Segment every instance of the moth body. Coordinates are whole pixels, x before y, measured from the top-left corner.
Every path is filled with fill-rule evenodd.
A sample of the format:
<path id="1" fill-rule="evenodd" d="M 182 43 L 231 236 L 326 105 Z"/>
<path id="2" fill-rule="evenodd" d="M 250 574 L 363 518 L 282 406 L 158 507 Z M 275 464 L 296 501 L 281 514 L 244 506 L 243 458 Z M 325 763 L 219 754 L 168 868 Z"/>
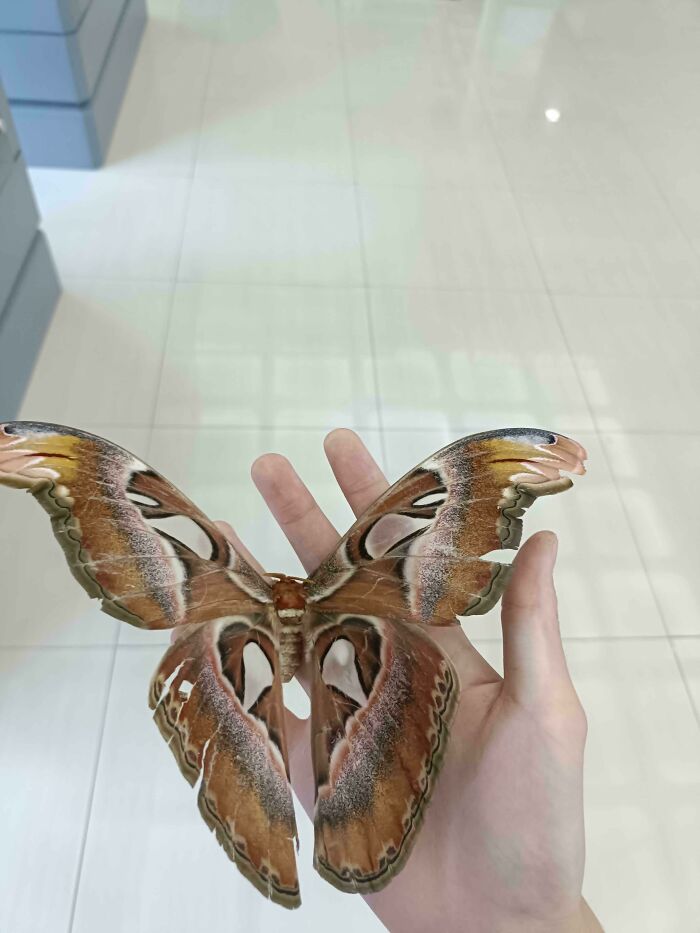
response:
<path id="1" fill-rule="evenodd" d="M 303 583 L 295 578 L 279 575 L 272 587 L 272 599 L 276 619 L 280 648 L 281 676 L 283 682 L 289 682 L 304 659 L 305 647 L 304 620 L 307 602 Z"/>

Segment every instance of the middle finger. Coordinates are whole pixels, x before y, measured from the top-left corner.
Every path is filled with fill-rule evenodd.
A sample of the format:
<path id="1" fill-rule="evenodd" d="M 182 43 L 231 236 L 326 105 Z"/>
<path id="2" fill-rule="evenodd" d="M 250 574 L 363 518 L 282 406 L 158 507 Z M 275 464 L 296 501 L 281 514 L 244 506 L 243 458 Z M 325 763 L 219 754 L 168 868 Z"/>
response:
<path id="1" fill-rule="evenodd" d="M 339 540 L 339 535 L 289 461 L 283 456 L 276 454 L 264 454 L 252 464 L 251 474 L 255 484 L 300 560 L 308 574 L 333 550 Z"/>

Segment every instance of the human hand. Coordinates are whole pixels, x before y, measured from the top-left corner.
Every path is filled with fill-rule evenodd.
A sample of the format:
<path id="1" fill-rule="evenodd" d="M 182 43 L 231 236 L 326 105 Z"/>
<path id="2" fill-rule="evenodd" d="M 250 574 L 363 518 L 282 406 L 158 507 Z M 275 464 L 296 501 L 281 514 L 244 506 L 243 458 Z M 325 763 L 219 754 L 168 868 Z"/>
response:
<path id="1" fill-rule="evenodd" d="M 402 872 L 382 891 L 364 898 L 388 929 L 402 933 L 431 930 L 506 933 L 512 930 L 542 933 L 602 929 L 581 896 L 584 861 L 582 778 L 586 719 L 567 670 L 559 629 L 552 573 L 556 555 L 556 537 L 548 531 L 533 536 L 520 550 L 502 605 L 504 676 L 503 680 L 471 644 L 460 627 L 425 629 L 451 658 L 461 681 L 461 695 L 441 773 L 411 856 Z M 256 485 L 306 569 L 310 573 L 335 546 L 340 538 L 286 458 L 270 453 L 253 463 L 252 474 Z M 340 429 L 327 436 L 324 448 L 338 483 L 355 514 L 360 515 L 389 484 L 356 434 Z M 311 768 L 309 723 L 288 713 L 287 732 L 293 786 L 308 814 L 313 814 L 314 788 Z M 230 527 L 226 526 L 235 546 L 252 559 Z"/>

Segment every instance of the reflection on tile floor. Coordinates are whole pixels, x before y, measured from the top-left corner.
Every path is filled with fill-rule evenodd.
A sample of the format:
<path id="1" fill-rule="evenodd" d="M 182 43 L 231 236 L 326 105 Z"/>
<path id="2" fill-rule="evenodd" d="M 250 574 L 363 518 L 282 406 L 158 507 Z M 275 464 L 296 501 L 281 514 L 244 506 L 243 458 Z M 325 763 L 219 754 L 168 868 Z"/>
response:
<path id="1" fill-rule="evenodd" d="M 452 438 L 490 426 L 537 424 L 577 436 L 590 451 L 590 473 L 571 494 L 537 504 L 526 528 L 554 527 L 562 539 L 557 575 L 567 656 L 590 720 L 587 772 L 588 859 L 585 892 L 607 929 L 629 933 L 689 933 L 699 922 L 700 596 L 692 478 L 700 453 L 699 369 L 695 363 L 700 297 L 700 136 L 691 105 L 700 90 L 700 9 L 684 0 L 540 0 L 150 0 L 151 18 L 105 168 L 99 173 L 34 170 L 31 175 L 66 288 L 25 398 L 23 416 L 78 425 L 105 434 L 149 459 L 216 517 L 230 519 L 266 566 L 297 573 L 299 565 L 248 478 L 251 460 L 268 449 L 289 455 L 341 531 L 351 520 L 320 449 L 325 430 L 339 423 L 359 429 L 391 479 Z M 4 807 L 0 840 L 0 929 L 17 933 L 197 929 L 278 931 L 280 914 L 238 879 L 201 825 L 191 797 L 148 719 L 145 688 L 167 635 L 128 630 L 98 612 L 71 580 L 42 514 L 25 498 L 3 493 L 0 538 L 0 741 L 9 752 L 0 779 Z M 363 901 L 336 893 L 310 870 L 310 823 L 301 816 L 303 908 L 284 923 L 292 929 L 382 929 Z M 500 664 L 497 611 L 466 625 L 491 663 Z"/>

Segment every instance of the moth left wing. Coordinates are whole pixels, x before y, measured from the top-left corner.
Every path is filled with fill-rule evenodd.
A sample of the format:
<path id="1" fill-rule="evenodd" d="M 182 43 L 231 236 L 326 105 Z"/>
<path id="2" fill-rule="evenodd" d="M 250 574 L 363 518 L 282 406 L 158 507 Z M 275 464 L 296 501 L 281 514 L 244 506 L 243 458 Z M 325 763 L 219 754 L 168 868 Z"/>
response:
<path id="1" fill-rule="evenodd" d="M 20 422 L 0 424 L 0 484 L 28 489 L 51 516 L 54 534 L 62 547 L 72 573 L 90 596 L 100 598 L 104 612 L 141 628 L 160 629 L 193 622 L 202 622 L 233 612 L 259 612 L 262 603 L 270 603 L 270 586 L 235 550 L 216 525 L 166 479 L 129 452 L 104 439 L 76 429 L 50 424 Z"/>
<path id="2" fill-rule="evenodd" d="M 389 488 L 354 524 L 335 550 L 311 576 L 306 595 L 318 612 L 350 612 L 374 614 L 435 625 L 455 625 L 457 615 L 482 614 L 495 605 L 506 583 L 511 565 L 481 558 L 493 550 L 518 547 L 522 531 L 522 515 L 537 497 L 560 492 L 573 485 L 566 472 L 584 473 L 585 450 L 573 440 L 544 430 L 515 428 L 487 432 L 458 440 L 437 452 Z"/>
<path id="3" fill-rule="evenodd" d="M 312 621 L 312 688 L 311 705 L 312 753 L 316 785 L 314 866 L 325 879 L 343 891 L 365 893 L 382 889 L 403 866 L 409 855 L 438 774 L 459 695 L 458 677 L 447 657 L 420 627 L 375 616 L 315 614 Z"/>
<path id="4" fill-rule="evenodd" d="M 277 639 L 265 615 L 238 615 L 184 628 L 178 640 L 168 649 L 152 680 L 149 699 L 157 725 L 173 753 L 184 776 L 192 786 L 201 778 L 197 802 L 203 818 L 238 869 L 266 896 L 287 908 L 300 905 L 294 846 L 297 836 L 289 776 Z"/>

